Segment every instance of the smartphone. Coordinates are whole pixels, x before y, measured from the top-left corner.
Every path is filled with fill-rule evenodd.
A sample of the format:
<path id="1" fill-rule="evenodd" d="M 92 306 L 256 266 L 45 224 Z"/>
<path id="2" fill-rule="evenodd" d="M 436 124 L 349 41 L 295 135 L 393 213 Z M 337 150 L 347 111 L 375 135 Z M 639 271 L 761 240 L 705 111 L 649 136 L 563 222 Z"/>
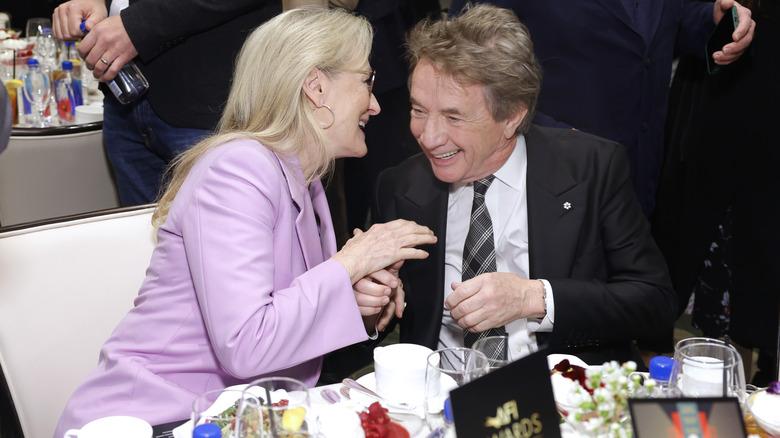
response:
<path id="1" fill-rule="evenodd" d="M 715 63 L 712 57 L 713 53 L 721 50 L 727 44 L 733 42 L 732 36 L 738 24 L 738 14 L 736 6 L 732 6 L 730 10 L 725 13 L 708 39 L 705 45 L 706 61 L 709 74 L 714 75 L 719 71 L 720 66 Z"/>

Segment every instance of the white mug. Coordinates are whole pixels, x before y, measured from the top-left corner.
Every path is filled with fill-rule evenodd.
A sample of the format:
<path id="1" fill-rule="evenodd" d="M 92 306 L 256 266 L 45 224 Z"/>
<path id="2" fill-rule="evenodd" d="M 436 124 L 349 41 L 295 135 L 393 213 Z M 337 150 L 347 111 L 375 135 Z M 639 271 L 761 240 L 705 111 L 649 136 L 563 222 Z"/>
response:
<path id="1" fill-rule="evenodd" d="M 396 403 L 405 403 L 411 406 L 421 405 L 424 399 L 426 364 L 426 360 L 432 350 L 424 346 L 407 343 L 400 343 L 374 348 L 374 364 L 376 384 L 376 392 L 387 400 Z"/>
<path id="2" fill-rule="evenodd" d="M 94 420 L 86 424 L 80 429 L 70 429 L 64 434 L 64 438 L 103 438 L 107 437 L 118 438 L 151 438 L 152 434 L 152 428 L 150 424 L 144 420 L 139 418 L 127 416 L 111 416 Z"/>

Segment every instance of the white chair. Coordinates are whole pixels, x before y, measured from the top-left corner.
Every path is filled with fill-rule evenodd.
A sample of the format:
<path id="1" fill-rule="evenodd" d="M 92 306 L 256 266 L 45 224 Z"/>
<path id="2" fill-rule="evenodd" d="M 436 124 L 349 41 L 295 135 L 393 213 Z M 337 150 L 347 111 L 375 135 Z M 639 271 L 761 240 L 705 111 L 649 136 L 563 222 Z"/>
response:
<path id="1" fill-rule="evenodd" d="M 103 146 L 102 129 L 56 135 L 21 136 L 12 134 L 7 148 L 0 156 L 0 225 L 5 226 L 119 207 L 118 193 Z"/>
<path id="2" fill-rule="evenodd" d="M 131 309 L 149 263 L 157 236 L 151 222 L 154 204 L 109 210 L 53 220 L 46 224 L 0 228 L 0 363 L 25 438 L 51 438 L 60 414 L 73 391 L 97 364 L 100 348 L 123 316 Z"/>

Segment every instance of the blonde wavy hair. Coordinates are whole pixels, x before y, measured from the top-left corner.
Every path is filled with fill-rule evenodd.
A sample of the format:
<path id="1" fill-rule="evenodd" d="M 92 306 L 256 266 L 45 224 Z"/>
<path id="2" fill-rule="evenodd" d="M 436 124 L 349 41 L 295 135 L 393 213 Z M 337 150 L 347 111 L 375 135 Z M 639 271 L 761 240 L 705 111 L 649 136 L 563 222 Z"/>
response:
<path id="1" fill-rule="evenodd" d="M 330 9 L 316 6 L 307 6 L 285 12 L 264 23 L 250 34 L 239 53 L 228 100 L 216 132 L 173 160 L 165 172 L 164 189 L 153 217 L 154 226 L 159 226 L 164 223 L 174 199 L 191 169 L 203 155 L 217 146 L 238 138 L 253 138 L 284 157 L 296 156 L 305 150 L 315 163 L 315 172 L 308 177 L 307 184 L 326 175 L 333 165 L 334 158 L 327 145 L 323 130 L 315 118 L 309 101 L 303 90 L 304 81 L 311 70 L 318 69 L 329 77 L 336 77 L 343 71 L 359 69 L 366 61 L 370 53 L 373 36 L 372 27 L 366 19 L 339 8 Z"/>

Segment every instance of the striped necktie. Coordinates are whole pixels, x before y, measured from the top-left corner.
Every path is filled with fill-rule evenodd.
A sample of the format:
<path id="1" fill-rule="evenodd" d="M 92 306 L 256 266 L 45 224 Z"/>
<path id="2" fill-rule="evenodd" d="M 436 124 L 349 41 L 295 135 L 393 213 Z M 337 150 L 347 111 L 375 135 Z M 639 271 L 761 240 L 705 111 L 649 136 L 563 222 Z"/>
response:
<path id="1" fill-rule="evenodd" d="M 492 222 L 485 204 L 485 194 L 493 181 L 494 175 L 489 176 L 474 182 L 474 197 L 472 207 L 470 226 L 464 246 L 463 259 L 462 280 L 465 281 L 486 272 L 496 272 L 496 258 L 494 246 L 494 236 Z M 464 330 L 464 345 L 470 349 L 476 341 L 485 337 L 502 335 L 506 336 L 506 330 L 502 326 L 479 333 L 474 333 Z M 502 350 L 491 353 L 487 353 L 488 357 L 494 359 L 506 359 L 507 352 Z"/>

